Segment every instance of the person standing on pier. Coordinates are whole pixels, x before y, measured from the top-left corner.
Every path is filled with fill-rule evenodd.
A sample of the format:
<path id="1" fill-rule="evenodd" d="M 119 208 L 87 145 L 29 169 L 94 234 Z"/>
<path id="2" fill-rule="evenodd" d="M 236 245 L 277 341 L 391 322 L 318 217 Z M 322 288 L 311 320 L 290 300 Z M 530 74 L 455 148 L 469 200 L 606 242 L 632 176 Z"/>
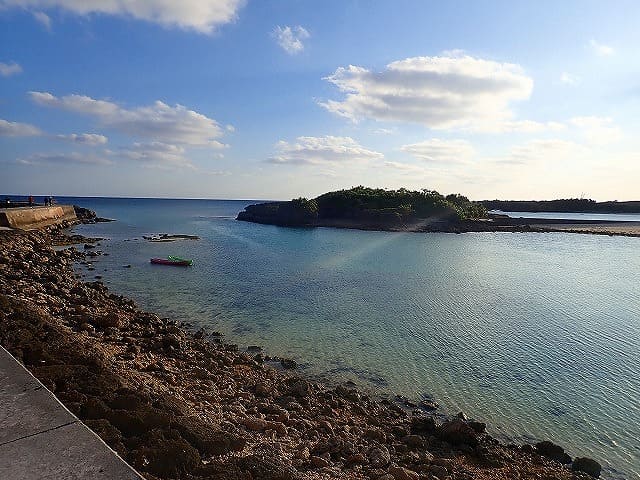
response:
<path id="1" fill-rule="evenodd" d="M 34 203 L 34 199 L 32 195 L 29 195 L 28 198 L 28 205 L 31 207 L 33 207 Z"/>

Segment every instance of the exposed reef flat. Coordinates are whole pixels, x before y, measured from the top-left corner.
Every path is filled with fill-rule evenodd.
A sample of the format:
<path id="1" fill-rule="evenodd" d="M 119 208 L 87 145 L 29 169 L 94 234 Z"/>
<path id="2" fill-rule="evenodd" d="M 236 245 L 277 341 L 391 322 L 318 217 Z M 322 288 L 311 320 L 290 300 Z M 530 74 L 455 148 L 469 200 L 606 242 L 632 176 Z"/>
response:
<path id="1" fill-rule="evenodd" d="M 270 367 L 266 357 L 255 346 L 250 353 L 219 341 L 219 336 L 202 331 L 191 332 L 176 322 L 139 309 L 131 300 L 111 292 L 100 282 L 83 282 L 74 274 L 73 263 L 84 260 L 90 249 L 65 248 L 54 250 L 51 246 L 70 242 L 59 230 L 36 232 L 0 232 L 0 343 L 26 365 L 66 406 L 148 479 L 371 479 L 388 480 L 451 479 L 563 479 L 590 478 L 574 468 L 599 474 L 599 465 L 589 459 L 572 459 L 559 447 L 548 442 L 521 446 L 502 444 L 486 433 L 485 425 L 462 416 L 444 420 L 433 417 L 423 409 L 375 400 L 348 385 L 329 386 L 313 382 L 291 370 L 280 370 Z M 296 363 L 284 361 L 278 364 L 293 369 Z"/>

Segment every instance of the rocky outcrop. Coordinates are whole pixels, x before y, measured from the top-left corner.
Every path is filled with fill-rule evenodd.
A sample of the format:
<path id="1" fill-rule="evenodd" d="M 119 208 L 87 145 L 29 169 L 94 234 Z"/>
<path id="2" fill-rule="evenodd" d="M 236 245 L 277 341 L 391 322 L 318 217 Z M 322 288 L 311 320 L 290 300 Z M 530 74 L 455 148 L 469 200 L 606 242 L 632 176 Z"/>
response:
<path id="1" fill-rule="evenodd" d="M 110 222 L 114 220 L 110 219 L 98 217 L 95 211 L 82 207 L 73 204 L 73 208 L 78 219 L 82 223 L 90 224 L 102 222 Z"/>
<path id="2" fill-rule="evenodd" d="M 596 461 L 592 459 L 584 457 L 578 457 L 573 460 L 572 466 L 572 470 L 586 473 L 591 476 L 595 478 L 599 478 L 601 471 L 601 465 Z"/>

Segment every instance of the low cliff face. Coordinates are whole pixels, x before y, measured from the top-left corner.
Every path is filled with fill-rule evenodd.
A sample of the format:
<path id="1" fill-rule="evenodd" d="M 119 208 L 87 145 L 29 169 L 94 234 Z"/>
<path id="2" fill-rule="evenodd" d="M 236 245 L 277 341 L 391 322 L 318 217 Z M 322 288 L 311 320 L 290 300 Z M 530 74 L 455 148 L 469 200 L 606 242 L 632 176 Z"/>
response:
<path id="1" fill-rule="evenodd" d="M 238 220 L 285 226 L 312 226 L 316 225 L 318 217 L 317 212 L 308 210 L 292 201 L 290 202 L 273 202 L 251 205 L 245 208 L 245 210 L 239 213 L 237 217 Z"/>

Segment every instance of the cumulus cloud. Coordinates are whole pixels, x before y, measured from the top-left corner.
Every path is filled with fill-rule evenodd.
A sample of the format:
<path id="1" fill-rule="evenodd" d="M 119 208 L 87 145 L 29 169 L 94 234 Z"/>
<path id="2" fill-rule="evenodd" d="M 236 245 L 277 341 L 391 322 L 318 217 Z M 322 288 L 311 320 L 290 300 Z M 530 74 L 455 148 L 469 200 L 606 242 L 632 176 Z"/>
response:
<path id="1" fill-rule="evenodd" d="M 309 38 L 310 36 L 309 32 L 301 26 L 296 26 L 292 27 L 288 26 L 282 27 L 276 26 L 272 33 L 272 34 L 279 46 L 285 50 L 289 54 L 294 55 L 304 50 L 304 45 L 303 41 Z"/>
<path id="2" fill-rule="evenodd" d="M 619 127 L 614 124 L 613 119 L 608 117 L 588 116 L 575 117 L 570 120 L 571 124 L 583 130 L 587 143 L 594 145 L 603 145 L 616 142 L 622 138 L 622 133 Z"/>
<path id="3" fill-rule="evenodd" d="M 578 77 L 567 72 L 563 72 L 560 77 L 561 84 L 562 83 L 567 85 L 571 85 L 573 86 L 579 84 L 581 79 Z"/>
<path id="4" fill-rule="evenodd" d="M 178 104 L 172 107 L 158 100 L 151 105 L 127 109 L 113 102 L 102 100 L 97 100 L 87 96 L 79 95 L 70 95 L 62 97 L 57 97 L 47 92 L 29 92 L 32 101 L 39 105 L 57 108 L 93 117 L 103 126 L 115 129 L 129 135 L 144 137 L 154 140 L 168 143 L 207 146 L 217 148 L 221 148 L 225 146 L 216 139 L 222 136 L 223 130 L 215 120 Z"/>
<path id="5" fill-rule="evenodd" d="M 9 77 L 9 76 L 21 73 L 23 70 L 21 66 L 15 62 L 7 63 L 0 62 L 0 74 L 4 77 Z"/>
<path id="6" fill-rule="evenodd" d="M 193 165 L 185 156 L 185 148 L 181 146 L 157 142 L 151 142 L 147 143 L 134 143 L 131 147 L 125 148 L 116 153 L 111 153 L 121 157 L 139 162 L 147 166 L 169 169 L 176 168 L 184 168 L 195 169 Z"/>
<path id="7" fill-rule="evenodd" d="M 37 136 L 42 134 L 41 130 L 34 126 L 29 124 L 16 122 L 11 122 L 0 118 L 0 136 L 9 137 Z"/>
<path id="8" fill-rule="evenodd" d="M 103 145 L 107 143 L 108 139 L 106 136 L 98 134 L 92 134 L 84 133 L 80 134 L 56 135 L 55 138 L 62 140 L 68 141 L 73 143 L 91 146 Z"/>
<path id="9" fill-rule="evenodd" d="M 591 39 L 589 44 L 595 54 L 599 56 L 610 56 L 614 54 L 616 50 L 610 46 L 602 44 L 593 39 Z"/>
<path id="10" fill-rule="evenodd" d="M 245 0 L 183 0 L 179 1 L 161 0 L 8 0 L 0 0 L 0 7 L 18 7 L 41 11 L 42 9 L 57 8 L 79 15 L 102 14 L 124 16 L 156 23 L 168 27 L 177 27 L 196 31 L 202 33 L 212 33 L 219 26 L 233 21 Z"/>
<path id="11" fill-rule="evenodd" d="M 45 13 L 41 11 L 33 11 L 32 14 L 36 21 L 46 28 L 46 30 L 51 31 L 51 20 L 49 16 Z"/>
<path id="12" fill-rule="evenodd" d="M 97 155 L 87 155 L 74 152 L 69 153 L 52 153 L 42 154 L 44 153 L 34 154 L 25 158 L 19 158 L 17 162 L 24 165 L 37 165 L 41 166 L 48 165 L 71 164 L 86 165 L 109 165 L 113 163 L 111 160 Z"/>
<path id="13" fill-rule="evenodd" d="M 463 140 L 443 140 L 434 138 L 421 142 L 402 146 L 401 150 L 417 158 L 431 162 L 442 163 L 464 163 L 471 159 L 475 153 L 473 146 L 467 141 Z"/>
<path id="14" fill-rule="evenodd" d="M 494 62 L 465 55 L 452 56 L 414 57 L 390 63 L 380 73 L 356 66 L 341 67 L 325 79 L 336 86 L 346 96 L 341 100 L 331 100 L 319 104 L 329 111 L 355 121 L 364 118 L 386 121 L 419 123 L 435 129 L 463 128 L 486 129 L 496 129 L 498 125 L 511 120 L 510 103 L 529 98 L 533 87 L 533 80 L 525 74 L 522 68 L 515 64 Z"/>
<path id="15" fill-rule="evenodd" d="M 298 137 L 295 142 L 280 141 L 276 144 L 277 154 L 268 161 L 277 164 L 310 165 L 337 164 L 350 164 L 358 162 L 365 162 L 384 158 L 382 153 L 369 150 L 363 147 L 350 137 L 325 136 L 321 137 Z"/>
<path id="16" fill-rule="evenodd" d="M 410 175 L 426 175 L 429 170 L 423 166 L 401 162 L 391 161 L 384 162 L 384 166 L 398 171 L 403 174 Z"/>
<path id="17" fill-rule="evenodd" d="M 530 141 L 524 144 L 513 147 L 507 156 L 498 159 L 498 163 L 517 164 L 529 164 L 533 162 L 552 160 L 562 160 L 571 159 L 578 155 L 584 154 L 586 148 L 573 142 L 557 139 L 539 139 Z"/>

